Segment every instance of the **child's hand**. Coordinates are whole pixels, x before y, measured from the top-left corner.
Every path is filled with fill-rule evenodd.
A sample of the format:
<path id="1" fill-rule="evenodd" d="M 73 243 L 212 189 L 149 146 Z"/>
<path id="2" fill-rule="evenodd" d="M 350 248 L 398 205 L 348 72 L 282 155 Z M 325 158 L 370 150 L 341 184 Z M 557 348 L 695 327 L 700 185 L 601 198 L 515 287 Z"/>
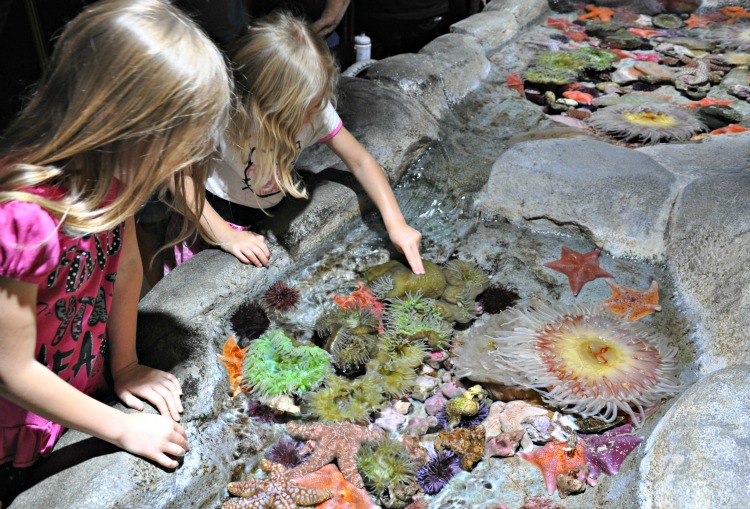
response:
<path id="1" fill-rule="evenodd" d="M 425 274 L 419 250 L 419 245 L 422 237 L 420 232 L 403 222 L 400 226 L 388 228 L 390 239 L 399 252 L 404 254 L 412 270 L 416 274 Z"/>
<path id="2" fill-rule="evenodd" d="M 270 253 L 263 236 L 254 233 L 249 231 L 240 231 L 228 229 L 219 240 L 221 249 L 233 255 L 243 263 L 247 264 L 251 263 L 258 267 L 269 266 Z"/>
<path id="3" fill-rule="evenodd" d="M 139 413 L 137 414 L 123 414 L 123 426 L 121 434 L 113 441 L 116 445 L 132 453 L 154 461 L 166 468 L 174 468 L 178 467 L 178 462 L 166 455 L 177 456 L 183 456 L 190 449 L 185 432 L 181 425 L 166 417 L 160 415 Z"/>
<path id="4" fill-rule="evenodd" d="M 114 389 L 118 397 L 128 406 L 137 410 L 143 410 L 144 404 L 139 398 L 149 401 L 163 415 L 172 418 L 175 422 L 180 420 L 180 414 L 184 409 L 180 399 L 182 392 L 180 384 L 176 377 L 169 373 L 134 363 L 113 372 L 114 384 Z"/>

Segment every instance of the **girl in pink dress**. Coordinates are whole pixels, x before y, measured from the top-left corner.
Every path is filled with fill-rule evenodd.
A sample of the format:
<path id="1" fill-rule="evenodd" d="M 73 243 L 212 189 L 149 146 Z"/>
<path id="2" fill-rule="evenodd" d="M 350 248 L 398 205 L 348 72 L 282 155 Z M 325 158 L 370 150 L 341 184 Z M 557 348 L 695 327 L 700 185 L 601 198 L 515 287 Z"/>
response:
<path id="1" fill-rule="evenodd" d="M 136 319 L 142 272 L 132 217 L 149 195 L 171 181 L 178 205 L 186 193 L 202 196 L 206 159 L 225 123 L 227 105 L 231 99 L 231 81 L 220 52 L 185 15 L 161 0 L 109 0 L 90 5 L 66 27 L 56 45 L 50 68 L 26 107 L 4 134 L 0 148 L 0 458 L 0 506 L 7 504 L 22 486 L 18 476 L 41 457 L 48 455 L 67 426 L 85 432 L 172 469 L 188 448 L 185 432 L 178 422 L 182 409 L 180 382 L 172 375 L 140 364 L 135 351 Z M 142 411 L 146 399 L 160 414 L 124 413 L 92 398 L 106 385 L 104 373 L 110 370 L 116 395 L 128 406 Z M 189 170 L 192 186 L 188 190 L 184 176 Z"/>

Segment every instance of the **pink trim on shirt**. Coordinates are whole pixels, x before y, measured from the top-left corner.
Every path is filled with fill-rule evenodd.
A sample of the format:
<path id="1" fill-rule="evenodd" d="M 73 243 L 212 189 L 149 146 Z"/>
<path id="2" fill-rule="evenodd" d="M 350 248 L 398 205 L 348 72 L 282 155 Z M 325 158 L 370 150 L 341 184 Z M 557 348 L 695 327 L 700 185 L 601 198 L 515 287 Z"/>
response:
<path id="1" fill-rule="evenodd" d="M 333 138 L 340 131 L 343 126 L 343 124 L 341 120 L 340 119 L 336 127 L 326 136 L 317 140 L 318 143 L 325 142 L 326 142 Z"/>

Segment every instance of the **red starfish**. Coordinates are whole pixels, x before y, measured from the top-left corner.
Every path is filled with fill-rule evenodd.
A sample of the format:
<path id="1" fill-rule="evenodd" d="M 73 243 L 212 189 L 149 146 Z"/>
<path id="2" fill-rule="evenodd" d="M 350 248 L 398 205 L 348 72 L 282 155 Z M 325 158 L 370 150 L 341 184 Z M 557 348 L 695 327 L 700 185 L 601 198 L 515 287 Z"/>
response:
<path id="1" fill-rule="evenodd" d="M 535 449 L 530 453 L 522 452 L 517 455 L 539 469 L 542 474 L 548 492 L 551 496 L 557 489 L 557 479 L 558 475 L 564 475 L 574 468 L 580 467 L 585 464 L 585 451 L 584 446 L 579 440 L 574 449 L 571 450 L 567 442 L 552 442 L 548 443 L 543 447 Z"/>
<path id="2" fill-rule="evenodd" d="M 718 100 L 706 97 L 698 101 L 689 102 L 682 105 L 684 107 L 692 108 L 696 107 L 717 106 L 728 106 L 733 104 L 734 100 Z"/>
<path id="3" fill-rule="evenodd" d="M 730 124 L 724 127 L 714 130 L 709 133 L 711 135 L 730 134 L 735 133 L 739 133 L 748 131 L 750 129 L 734 124 Z"/>
<path id="4" fill-rule="evenodd" d="M 243 371 L 242 367 L 247 348 L 241 349 L 238 345 L 234 336 L 230 336 L 225 343 L 223 349 L 223 354 L 217 354 L 217 358 L 224 364 L 228 372 L 230 385 L 233 390 L 232 399 L 241 392 L 250 390 L 251 389 L 242 387 Z"/>
<path id="5" fill-rule="evenodd" d="M 516 90 L 521 93 L 521 95 L 525 96 L 524 85 L 523 79 L 519 73 L 515 73 L 511 74 L 506 74 L 507 79 L 504 85 L 509 88 Z"/>
<path id="6" fill-rule="evenodd" d="M 711 20 L 703 16 L 697 15 L 693 13 L 689 18 L 684 21 L 685 25 L 687 26 L 689 30 L 697 28 L 707 28 Z"/>
<path id="7" fill-rule="evenodd" d="M 377 507 L 373 502 L 364 489 L 358 488 L 346 481 L 342 474 L 335 465 L 329 464 L 317 471 L 306 475 L 295 480 L 295 484 L 304 487 L 314 489 L 327 489 L 334 493 L 333 498 L 316 505 L 316 509 L 373 509 Z"/>
<path id="8" fill-rule="evenodd" d="M 727 21 L 724 22 L 727 24 L 732 24 L 745 18 L 750 18 L 750 12 L 742 7 L 738 6 L 729 6 L 718 9 L 720 12 L 728 17 Z"/>
<path id="9" fill-rule="evenodd" d="M 562 246 L 561 253 L 561 259 L 551 262 L 545 263 L 544 266 L 566 275 L 571 289 L 576 297 L 584 285 L 588 282 L 600 277 L 610 278 L 615 277 L 599 267 L 599 262 L 598 257 L 601 250 L 595 249 L 589 253 L 583 254 L 576 252 L 569 248 Z"/>
<path id="10" fill-rule="evenodd" d="M 361 282 L 359 282 L 356 290 L 350 296 L 340 295 L 331 295 L 331 297 L 341 308 L 349 310 L 368 309 L 373 316 L 380 320 L 379 332 L 382 334 L 383 325 L 382 320 L 385 308 L 383 303 L 376 297 L 374 293 Z"/>
<path id="11" fill-rule="evenodd" d="M 573 27 L 579 28 L 581 27 L 564 18 L 549 18 L 548 16 L 547 20 L 546 25 L 550 27 L 558 29 L 564 31 L 569 29 Z"/>
<path id="12" fill-rule="evenodd" d="M 611 287 L 612 294 L 602 305 L 613 313 L 622 317 L 627 320 L 634 321 L 660 310 L 658 291 L 658 285 L 656 281 L 652 282 L 648 290 L 641 292 L 607 280 L 607 284 Z"/>
<path id="13" fill-rule="evenodd" d="M 583 21 L 590 19 L 593 20 L 598 20 L 602 22 L 610 22 L 614 14 L 613 10 L 606 7 L 600 7 L 590 4 L 586 4 L 585 8 L 588 12 L 578 17 L 578 20 Z"/>
<path id="14" fill-rule="evenodd" d="M 625 51 L 617 48 L 611 48 L 607 50 L 618 55 L 621 59 L 632 58 L 634 56 Z"/>
<path id="15" fill-rule="evenodd" d="M 627 30 L 634 35 L 646 39 L 656 35 L 660 35 L 664 33 L 662 30 L 630 28 L 629 28 Z"/>
<path id="16" fill-rule="evenodd" d="M 581 42 L 585 41 L 588 37 L 583 31 L 566 30 L 566 31 L 561 32 L 572 40 L 576 42 Z"/>
<path id="17" fill-rule="evenodd" d="M 594 98 L 592 95 L 584 92 L 573 90 L 563 92 L 563 97 L 573 100 L 581 104 L 591 105 Z"/>

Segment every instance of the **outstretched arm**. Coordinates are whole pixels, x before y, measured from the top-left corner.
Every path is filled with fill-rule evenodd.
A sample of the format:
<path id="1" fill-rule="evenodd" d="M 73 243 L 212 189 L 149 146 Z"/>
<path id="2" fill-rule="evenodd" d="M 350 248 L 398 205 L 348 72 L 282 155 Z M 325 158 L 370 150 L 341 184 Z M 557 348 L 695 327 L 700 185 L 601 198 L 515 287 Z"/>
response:
<path id="1" fill-rule="evenodd" d="M 343 17 L 350 2 L 350 0 L 327 0 L 324 10 L 319 19 L 312 23 L 311 28 L 317 33 L 324 37 L 333 31 L 338 25 Z"/>
<path id="2" fill-rule="evenodd" d="M 233 229 L 215 210 L 206 200 L 199 223 L 206 230 L 221 249 L 233 255 L 243 263 L 261 267 L 269 265 L 270 253 L 263 236 L 249 231 L 238 231 Z M 193 192 L 193 186 L 191 177 L 185 175 L 185 189 L 184 193 L 187 206 L 194 210 L 196 201 Z"/>
<path id="3" fill-rule="evenodd" d="M 404 254 L 413 272 L 417 274 L 423 274 L 424 270 L 419 251 L 421 233 L 407 224 L 399 207 L 392 190 L 382 169 L 374 158 L 354 137 L 346 128 L 342 127 L 340 131 L 326 143 L 347 165 L 375 204 L 381 215 L 391 240 L 397 249 Z"/>
<path id="4" fill-rule="evenodd" d="M 0 395 L 18 405 L 47 419 L 105 440 L 136 454 L 146 457 L 168 468 L 174 468 L 179 463 L 166 455 L 183 456 L 188 448 L 185 432 L 179 424 L 167 417 L 151 414 L 125 414 L 82 393 L 61 379 L 35 359 L 36 341 L 36 309 L 37 285 L 0 277 L 0 342 Z"/>

